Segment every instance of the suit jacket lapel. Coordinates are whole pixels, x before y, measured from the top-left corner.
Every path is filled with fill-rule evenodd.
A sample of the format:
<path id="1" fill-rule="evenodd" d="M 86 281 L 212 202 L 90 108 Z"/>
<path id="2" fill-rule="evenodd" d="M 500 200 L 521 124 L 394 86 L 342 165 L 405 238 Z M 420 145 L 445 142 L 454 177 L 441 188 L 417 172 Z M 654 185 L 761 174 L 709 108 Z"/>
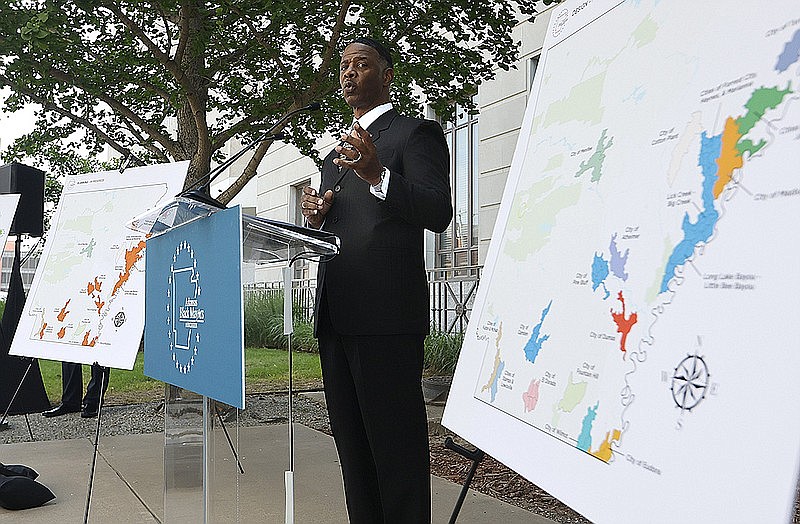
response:
<path id="1" fill-rule="evenodd" d="M 393 108 L 383 114 L 370 125 L 367 130 L 371 133 L 372 137 L 373 143 L 377 142 L 380 138 L 381 134 L 390 127 L 391 123 L 398 114 L 396 110 Z"/>
<path id="2" fill-rule="evenodd" d="M 371 133 L 373 142 L 376 143 L 380 139 L 381 133 L 387 130 L 398 113 L 394 107 L 376 119 L 366 130 Z M 332 187 L 340 184 L 342 180 L 348 172 L 353 171 L 349 168 L 345 169 L 338 170 L 338 177 Z"/>

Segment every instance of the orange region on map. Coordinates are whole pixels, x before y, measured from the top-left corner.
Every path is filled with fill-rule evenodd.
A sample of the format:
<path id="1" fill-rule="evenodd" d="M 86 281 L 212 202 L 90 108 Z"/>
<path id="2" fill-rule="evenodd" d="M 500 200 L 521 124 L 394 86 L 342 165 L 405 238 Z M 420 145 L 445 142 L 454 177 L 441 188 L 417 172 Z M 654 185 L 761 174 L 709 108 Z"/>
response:
<path id="1" fill-rule="evenodd" d="M 63 339 L 65 335 L 65 327 L 63 327 L 58 331 L 57 336 L 59 339 Z"/>
<path id="2" fill-rule="evenodd" d="M 71 300 L 72 299 L 68 299 L 63 308 L 62 308 L 57 316 L 57 318 L 59 322 L 63 322 L 66 316 L 69 312 L 68 310 L 67 312 L 67 307 Z"/>
<path id="3" fill-rule="evenodd" d="M 114 286 L 111 295 L 114 296 L 130 277 L 130 272 L 134 265 L 142 256 L 142 252 L 145 247 L 145 241 L 140 241 L 136 246 L 129 250 L 126 250 L 125 257 L 125 268 L 123 273 L 120 273 L 118 281 Z"/>
<path id="4" fill-rule="evenodd" d="M 626 318 L 625 313 L 625 302 L 622 291 L 619 291 L 618 295 L 618 299 L 622 304 L 622 313 L 615 313 L 613 309 L 611 309 L 612 318 L 617 326 L 617 332 L 621 333 L 622 335 L 620 339 L 620 350 L 624 353 L 626 353 L 626 339 L 634 324 L 636 324 L 638 317 L 637 313 L 631 313 L 629 317 Z"/>
<path id="5" fill-rule="evenodd" d="M 103 301 L 99 298 L 93 303 L 95 303 L 97 310 L 98 315 L 100 315 L 103 307 L 105 303 L 105 301 Z"/>
<path id="6" fill-rule="evenodd" d="M 619 442 L 621 435 L 621 430 L 614 429 L 612 432 L 607 432 L 604 440 L 596 451 L 590 451 L 590 454 L 606 462 L 610 462 L 612 455 L 611 442 Z"/>
<path id="7" fill-rule="evenodd" d="M 38 333 L 40 339 L 42 339 L 44 335 L 45 330 L 48 324 L 45 321 Z"/>
<path id="8" fill-rule="evenodd" d="M 96 341 L 98 337 L 99 336 L 93 337 L 90 342 L 89 337 L 91 332 L 90 331 L 86 331 L 82 342 L 81 345 L 83 346 L 87 346 L 91 347 L 95 346 Z"/>
<path id="9" fill-rule="evenodd" d="M 100 292 L 101 290 L 101 282 L 98 281 L 97 277 L 94 277 L 94 282 L 89 282 L 87 286 L 87 295 L 91 295 L 95 291 Z"/>
<path id="10" fill-rule="evenodd" d="M 500 348 L 499 344 L 502 337 L 502 321 L 498 328 L 498 332 L 497 336 L 495 340 L 496 349 L 497 349 L 494 361 L 492 373 L 487 383 L 481 388 L 481 393 L 491 389 L 492 384 L 497 380 L 498 369 L 499 370 L 501 362 L 500 353 Z"/>
<path id="11" fill-rule="evenodd" d="M 733 118 L 728 117 L 725 122 L 724 130 L 722 134 L 721 143 L 721 150 L 716 162 L 718 166 L 717 180 L 713 188 L 713 195 L 715 199 L 719 197 L 725 187 L 732 179 L 733 170 L 743 167 L 743 160 L 737 145 L 743 135 L 740 133 L 739 126 Z"/>

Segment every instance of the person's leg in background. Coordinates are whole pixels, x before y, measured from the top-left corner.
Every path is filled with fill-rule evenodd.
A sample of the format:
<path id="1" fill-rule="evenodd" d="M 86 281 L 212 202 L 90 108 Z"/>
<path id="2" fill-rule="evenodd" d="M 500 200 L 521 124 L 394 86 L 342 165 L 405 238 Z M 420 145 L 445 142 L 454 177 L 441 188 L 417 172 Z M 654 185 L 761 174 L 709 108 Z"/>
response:
<path id="1" fill-rule="evenodd" d="M 91 368 L 91 379 L 87 387 L 86 393 L 83 399 L 83 408 L 81 416 L 85 418 L 91 418 L 97 416 L 101 397 L 107 391 L 110 375 L 110 368 L 101 366 L 97 364 L 93 364 Z"/>

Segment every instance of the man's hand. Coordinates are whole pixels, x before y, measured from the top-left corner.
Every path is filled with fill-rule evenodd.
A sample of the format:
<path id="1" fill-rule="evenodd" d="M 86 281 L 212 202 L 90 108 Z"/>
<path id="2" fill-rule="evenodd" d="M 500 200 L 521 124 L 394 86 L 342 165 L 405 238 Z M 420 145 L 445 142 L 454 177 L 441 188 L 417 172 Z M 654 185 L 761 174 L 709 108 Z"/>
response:
<path id="1" fill-rule="evenodd" d="M 373 186 L 380 182 L 383 167 L 378 159 L 376 149 L 369 132 L 356 123 L 351 134 L 345 134 L 341 135 L 341 141 L 350 145 L 351 147 L 340 145 L 335 148 L 341 157 L 333 160 L 336 165 L 344 169 L 351 168 L 361 178 Z"/>
<path id="2" fill-rule="evenodd" d="M 320 229 L 325 219 L 325 216 L 330 209 L 333 201 L 334 196 L 333 191 L 329 190 L 320 198 L 315 188 L 307 186 L 303 188 L 303 194 L 301 200 L 301 210 L 308 223 L 313 228 Z"/>

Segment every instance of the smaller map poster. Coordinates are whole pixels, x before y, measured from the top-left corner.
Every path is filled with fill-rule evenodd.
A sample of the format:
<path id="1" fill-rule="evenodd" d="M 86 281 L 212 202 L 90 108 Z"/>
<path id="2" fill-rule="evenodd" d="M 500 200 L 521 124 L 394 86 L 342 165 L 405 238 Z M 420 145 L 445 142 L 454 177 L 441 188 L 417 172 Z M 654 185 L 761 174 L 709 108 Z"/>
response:
<path id="1" fill-rule="evenodd" d="M 0 245 L 4 246 L 8 237 L 11 225 L 15 216 L 20 196 L 17 194 L 6 194 L 4 195 L 0 195 L 0 242 L 3 242 Z M 0 248 L 0 253 L 3 251 Z"/>
<path id="2" fill-rule="evenodd" d="M 242 281 L 241 277 L 242 247 L 241 207 L 237 206 L 172 229 L 147 241 L 145 362 L 144 372 L 148 376 L 239 408 L 244 410 L 244 337 Z"/>
<path id="3" fill-rule="evenodd" d="M 9 354 L 87 364 L 97 363 L 115 368 L 132 369 L 140 343 L 144 325 L 144 274 L 145 236 L 126 227 L 129 220 L 179 193 L 186 175 L 188 161 L 114 171 L 71 176 L 66 178 L 57 210 L 52 220 L 46 243 Z"/>

